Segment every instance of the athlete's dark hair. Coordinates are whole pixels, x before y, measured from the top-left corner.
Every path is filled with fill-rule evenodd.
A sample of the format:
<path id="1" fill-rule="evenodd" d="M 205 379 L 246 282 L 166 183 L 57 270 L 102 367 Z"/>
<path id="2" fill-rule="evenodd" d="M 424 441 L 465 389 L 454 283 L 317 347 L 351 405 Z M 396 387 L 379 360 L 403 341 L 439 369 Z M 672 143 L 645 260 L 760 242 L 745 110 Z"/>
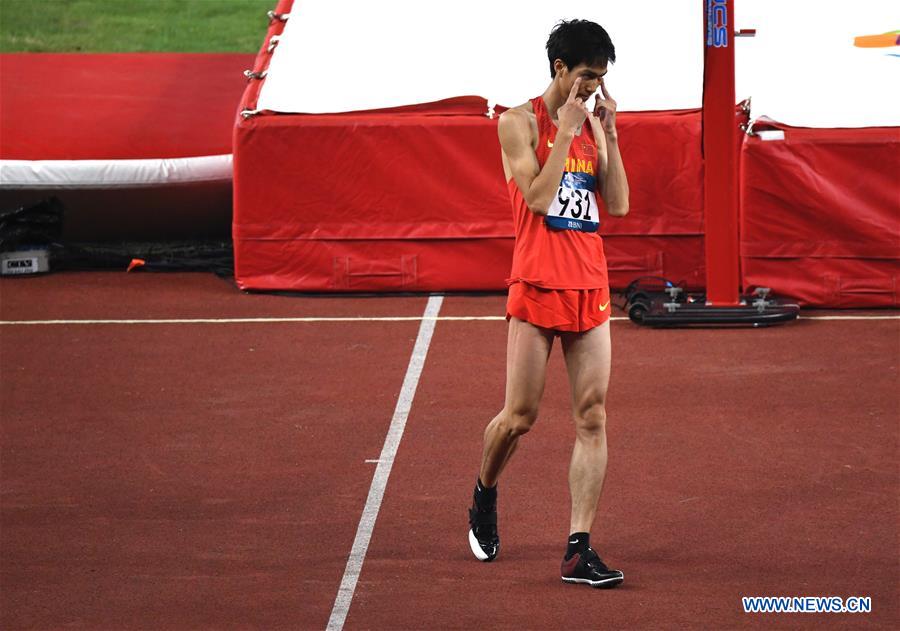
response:
<path id="1" fill-rule="evenodd" d="M 550 65 L 551 77 L 555 77 L 554 61 L 559 58 L 570 69 L 582 63 L 590 65 L 605 65 L 610 62 L 615 62 L 615 48 L 607 32 L 602 26 L 587 20 L 574 19 L 567 21 L 561 21 L 555 25 L 549 36 L 546 46 Z"/>

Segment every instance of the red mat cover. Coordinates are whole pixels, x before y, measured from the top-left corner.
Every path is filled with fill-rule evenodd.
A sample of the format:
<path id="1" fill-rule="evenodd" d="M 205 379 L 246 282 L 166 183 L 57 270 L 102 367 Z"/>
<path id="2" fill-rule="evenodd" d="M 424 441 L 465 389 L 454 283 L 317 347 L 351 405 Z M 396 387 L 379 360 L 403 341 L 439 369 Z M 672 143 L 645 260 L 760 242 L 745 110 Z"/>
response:
<path id="1" fill-rule="evenodd" d="M 244 54 L 184 54 L 162 53 L 84 54 L 21 53 L 0 55 L 0 158 L 24 160 L 61 160 L 171 158 L 231 154 L 231 134 L 235 107 L 246 84 L 242 72 L 253 64 L 255 56 Z"/>
<path id="2" fill-rule="evenodd" d="M 765 133 L 746 137 L 743 148 L 741 179 L 741 250 L 744 287 L 770 286 L 777 294 L 799 300 L 803 304 L 840 307 L 900 306 L 900 128 L 814 129 L 792 127 L 764 119 L 754 129 Z M 784 139 L 765 140 L 766 130 L 783 132 Z"/>
<path id="3" fill-rule="evenodd" d="M 325 115 L 258 115 L 238 122 L 235 135 L 235 204 L 234 231 L 237 282 L 244 289 L 324 291 L 504 290 L 511 262 L 513 229 L 512 212 L 504 182 L 495 118 L 419 111 Z M 699 144 L 700 116 L 698 111 L 623 113 L 620 120 L 622 150 L 632 186 L 632 212 L 625 220 L 606 218 L 601 229 L 606 236 L 613 285 L 622 286 L 640 274 L 653 273 L 693 279 L 701 278 L 702 172 Z M 674 237 L 672 248 L 663 237 Z"/>

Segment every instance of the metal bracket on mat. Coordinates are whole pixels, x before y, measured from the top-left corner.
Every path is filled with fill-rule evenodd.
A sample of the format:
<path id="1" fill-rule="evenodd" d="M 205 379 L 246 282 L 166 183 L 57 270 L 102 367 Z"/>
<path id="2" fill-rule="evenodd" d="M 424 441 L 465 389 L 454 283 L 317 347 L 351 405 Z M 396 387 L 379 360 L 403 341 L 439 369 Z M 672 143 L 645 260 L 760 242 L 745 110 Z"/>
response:
<path id="1" fill-rule="evenodd" d="M 757 308 L 760 313 L 764 312 L 769 307 L 775 305 L 774 301 L 767 300 L 768 296 L 772 289 L 765 287 L 759 287 L 754 290 L 753 294 L 756 299 L 752 301 L 752 306 Z"/>
<path id="2" fill-rule="evenodd" d="M 260 114 L 263 111 L 259 109 L 243 109 L 240 114 L 244 120 L 246 120 L 256 115 Z"/>
<path id="3" fill-rule="evenodd" d="M 669 302 L 663 303 L 663 307 L 665 308 L 668 313 L 673 313 L 678 310 L 681 306 L 681 304 L 677 302 L 673 301 L 674 302 Z"/>
<path id="4" fill-rule="evenodd" d="M 739 129 L 747 135 L 750 136 L 756 135 L 753 130 L 753 121 L 749 120 L 748 122 L 739 124 Z M 741 110 L 744 114 L 750 115 L 752 100 L 750 96 L 739 103 Z"/>
<path id="5" fill-rule="evenodd" d="M 277 20 L 282 22 L 286 22 L 289 19 L 290 15 L 289 13 L 276 13 L 273 9 L 267 12 L 270 23 Z"/>
<path id="6" fill-rule="evenodd" d="M 267 48 L 267 53 L 272 53 L 280 40 L 280 36 L 274 34 L 269 40 L 269 44 Z"/>
<path id="7" fill-rule="evenodd" d="M 244 75 L 249 81 L 254 79 L 261 80 L 267 76 L 267 72 L 266 70 L 255 72 L 249 69 L 244 71 Z"/>

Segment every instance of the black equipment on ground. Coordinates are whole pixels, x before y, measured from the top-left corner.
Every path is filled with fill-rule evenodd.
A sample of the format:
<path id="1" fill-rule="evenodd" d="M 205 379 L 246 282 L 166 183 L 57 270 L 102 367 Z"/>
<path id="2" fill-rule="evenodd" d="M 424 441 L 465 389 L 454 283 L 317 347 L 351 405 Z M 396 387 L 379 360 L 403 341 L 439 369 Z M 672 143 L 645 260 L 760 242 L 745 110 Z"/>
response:
<path id="1" fill-rule="evenodd" d="M 633 322 L 641 325 L 655 327 L 713 326 L 744 326 L 763 327 L 791 321 L 798 317 L 799 305 L 770 297 L 770 288 L 756 288 L 751 296 L 741 295 L 739 304 L 731 306 L 707 305 L 705 293 L 690 293 L 680 286 L 666 279 L 658 277 L 641 277 L 630 283 L 624 292 L 625 302 L 624 308 Z"/>
<path id="2" fill-rule="evenodd" d="M 211 272 L 223 278 L 233 277 L 233 242 L 216 238 L 157 242 L 70 242 L 62 239 L 65 207 L 57 197 L 51 197 L 32 205 L 0 210 L 0 275 L 26 275 L 56 271 L 95 270 L 109 269 L 125 271 L 140 270 L 146 271 Z"/>

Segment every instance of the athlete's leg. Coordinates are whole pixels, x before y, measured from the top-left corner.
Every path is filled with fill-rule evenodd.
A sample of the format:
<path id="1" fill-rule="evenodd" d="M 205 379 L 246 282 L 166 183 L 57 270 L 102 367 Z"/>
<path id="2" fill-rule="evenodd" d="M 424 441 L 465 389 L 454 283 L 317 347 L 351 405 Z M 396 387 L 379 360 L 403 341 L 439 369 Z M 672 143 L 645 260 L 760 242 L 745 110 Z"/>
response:
<path id="1" fill-rule="evenodd" d="M 562 580 L 569 583 L 578 583 L 603 588 L 615 587 L 623 582 L 625 576 L 621 571 L 609 568 L 590 545 L 590 530 L 594 520 L 604 480 L 607 461 L 605 398 L 609 378 L 611 353 L 608 321 L 582 334 L 567 334 L 562 336 L 563 348 L 572 389 L 576 438 L 569 471 L 569 482 L 572 504 L 569 541 L 561 567 Z"/>
<path id="2" fill-rule="evenodd" d="M 573 407 L 576 435 L 569 471 L 569 484 L 572 503 L 570 533 L 589 532 L 594 520 L 607 466 L 606 416 L 605 401 L 610 372 L 611 352 L 609 325 L 609 321 L 582 334 L 565 334 L 561 336 L 565 359 L 573 396 Z"/>
<path id="3" fill-rule="evenodd" d="M 484 433 L 483 457 L 479 477 L 485 487 L 493 487 L 516 447 L 520 436 L 528 431 L 536 420 L 539 402 L 544 388 L 547 362 L 552 345 L 553 333 L 513 317 L 509 320 L 507 355 L 507 373 L 505 403 L 504 408 L 488 425 Z"/>

